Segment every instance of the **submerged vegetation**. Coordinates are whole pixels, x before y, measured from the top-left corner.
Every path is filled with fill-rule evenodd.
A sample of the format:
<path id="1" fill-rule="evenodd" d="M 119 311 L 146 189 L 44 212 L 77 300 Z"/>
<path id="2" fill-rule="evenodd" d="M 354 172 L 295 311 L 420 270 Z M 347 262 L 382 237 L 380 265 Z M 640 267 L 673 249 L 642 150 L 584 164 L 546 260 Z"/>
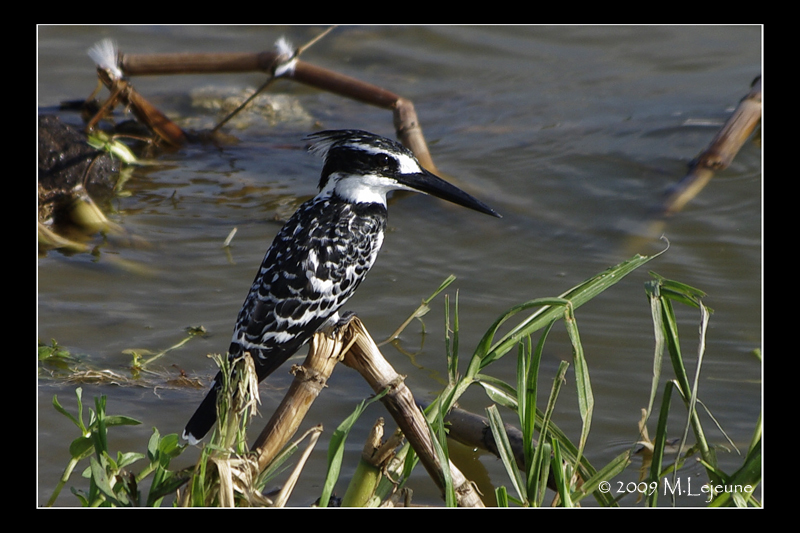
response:
<path id="1" fill-rule="evenodd" d="M 650 304 L 655 340 L 650 398 L 642 398 L 643 411 L 638 438 L 627 449 L 605 465 L 594 465 L 586 454 L 595 402 L 575 310 L 653 258 L 636 256 L 593 277 L 557 297 L 530 300 L 508 309 L 487 331 L 464 366 L 459 356 L 459 320 L 457 300 L 445 302 L 447 385 L 418 418 L 423 427 L 406 426 L 415 415 L 397 397 L 405 385 L 396 381 L 390 386 L 370 383 L 377 394 L 354 408 L 353 413 L 338 425 L 329 442 L 327 475 L 317 504 L 352 506 L 407 505 L 412 497 L 407 482 L 415 466 L 421 461 L 441 491 L 445 505 L 484 505 L 476 493 L 464 489 L 469 483 L 450 460 L 447 436 L 456 422 L 447 417 L 466 390 L 474 385 L 481 387 L 495 404 L 485 414 L 487 447 L 500 458 L 508 475 L 507 484 L 495 488 L 497 506 L 578 506 L 589 495 L 603 506 L 619 506 L 622 500 L 643 499 L 646 506 L 673 505 L 681 490 L 678 472 L 689 458 L 697 455 L 706 475 L 697 491 L 706 495 L 696 503 L 711 506 L 761 506 L 753 494 L 761 480 L 761 422 L 759 418 L 739 470 L 724 473 L 717 464 L 714 445 L 706 436 L 708 420 L 722 430 L 700 400 L 698 386 L 705 348 L 705 335 L 711 312 L 703 303 L 704 292 L 654 274 L 644 287 Z M 80 433 L 69 446 L 71 458 L 47 505 L 52 505 L 79 465 L 83 464 L 89 488 L 72 490 L 82 506 L 158 506 L 165 502 L 175 506 L 283 506 L 302 475 L 303 463 L 319 438 L 320 428 L 315 428 L 284 447 L 264 465 L 260 445 L 264 432 L 252 449 L 247 446 L 248 423 L 256 408 L 252 365 L 246 359 L 230 362 L 224 357 L 216 357 L 226 376 L 231 364 L 237 367 L 219 400 L 219 424 L 194 467 L 171 470 L 172 461 L 186 449 L 174 434 L 161 436 L 155 428 L 144 453 L 115 453 L 109 449 L 107 435 L 112 427 L 140 423 L 130 418 L 105 414 L 105 397 L 96 398 L 86 424 L 80 387 L 77 391 L 77 416 L 71 413 L 54 397 L 53 406 L 76 425 Z M 563 361 L 552 379 L 540 375 L 540 363 L 549 332 L 562 322 L 570 339 L 581 431 L 577 439 L 570 439 L 551 419 L 570 363 Z M 334 504 L 333 491 L 343 467 L 344 447 L 352 427 L 370 403 L 381 401 L 408 435 L 395 434 L 384 440 L 382 418 L 374 427 L 342 500 Z M 687 372 L 673 305 L 686 305 L 698 311 L 700 324 L 693 376 Z M 367 358 L 359 322 L 326 357 L 343 354 L 345 365 L 357 367 L 352 358 Z M 684 420 L 675 456 L 666 454 L 668 416 L 678 407 Z M 516 357 L 516 383 L 506 383 L 491 375 L 491 365 L 505 356 Z M 70 361 L 70 355 L 54 342 L 40 346 L 40 360 Z M 624 470 L 639 468 L 639 482 L 624 484 L 614 481 Z M 431 300 L 454 280 L 450 277 L 412 316 L 423 316 Z M 512 413 L 518 429 L 505 424 L 501 410 Z M 263 494 L 268 481 L 282 486 L 277 494 Z M 546 405 L 536 404 L 539 390 L 550 391 Z M 651 440 L 646 423 L 655 417 L 655 434 Z M 635 452 L 643 458 L 641 466 L 632 466 Z M 311 352 L 326 350 L 312 344 Z M 665 370 L 665 354 L 672 372 Z M 152 361 L 138 356 L 137 363 Z M 298 456 L 293 467 L 287 461 Z"/>

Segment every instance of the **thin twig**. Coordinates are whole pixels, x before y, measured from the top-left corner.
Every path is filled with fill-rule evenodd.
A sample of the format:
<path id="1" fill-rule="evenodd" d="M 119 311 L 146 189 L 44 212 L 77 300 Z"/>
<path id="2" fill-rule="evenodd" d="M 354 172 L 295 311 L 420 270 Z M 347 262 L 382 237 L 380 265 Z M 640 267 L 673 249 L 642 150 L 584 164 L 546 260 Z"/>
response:
<path id="1" fill-rule="evenodd" d="M 272 74 L 254 93 L 253 93 L 243 102 L 238 107 L 232 111 L 215 126 L 211 131 L 212 134 L 216 133 L 218 130 L 228 122 L 243 109 L 256 97 L 270 86 L 276 79 Z"/>
<path id="2" fill-rule="evenodd" d="M 337 24 L 329 27 L 320 34 L 312 39 L 307 43 L 298 47 L 295 53 L 294 57 L 298 57 L 307 49 L 315 44 L 324 37 L 337 27 Z"/>
<path id="3" fill-rule="evenodd" d="M 299 47 L 289 56 L 281 52 L 279 43 L 279 54 L 275 59 L 273 66 L 269 70 L 269 78 L 251 95 L 241 104 L 229 114 L 211 130 L 212 134 L 218 131 L 222 126 L 228 122 L 251 102 L 255 98 L 264 91 L 278 78 L 284 74 L 291 71 L 292 67 L 280 74 L 277 73 L 279 68 L 283 65 L 288 65 L 296 61 L 300 54 L 317 42 L 331 31 L 336 26 L 332 26 L 306 44 Z"/>

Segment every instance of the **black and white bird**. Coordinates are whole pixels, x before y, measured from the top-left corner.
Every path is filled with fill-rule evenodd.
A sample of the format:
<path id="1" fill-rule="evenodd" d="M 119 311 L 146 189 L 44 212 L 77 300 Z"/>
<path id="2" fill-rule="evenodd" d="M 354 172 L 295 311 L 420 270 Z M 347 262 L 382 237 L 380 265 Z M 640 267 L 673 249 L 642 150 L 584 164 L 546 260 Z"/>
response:
<path id="1" fill-rule="evenodd" d="M 259 382 L 273 372 L 312 338 L 316 331 L 339 324 L 339 309 L 351 297 L 373 265 L 383 242 L 387 219 L 387 193 L 396 189 L 425 193 L 492 216 L 501 217 L 493 209 L 423 168 L 409 149 L 394 141 L 371 133 L 355 130 L 335 130 L 315 133 L 307 137 L 314 142 L 309 150 L 324 157 L 318 195 L 301 205 L 279 232 L 267 252 L 238 316 L 228 354 L 233 360 L 248 351 L 253 358 Z M 216 421 L 216 397 L 221 378 L 218 374 L 210 391 L 185 427 L 183 438 L 193 444 L 203 438 Z"/>

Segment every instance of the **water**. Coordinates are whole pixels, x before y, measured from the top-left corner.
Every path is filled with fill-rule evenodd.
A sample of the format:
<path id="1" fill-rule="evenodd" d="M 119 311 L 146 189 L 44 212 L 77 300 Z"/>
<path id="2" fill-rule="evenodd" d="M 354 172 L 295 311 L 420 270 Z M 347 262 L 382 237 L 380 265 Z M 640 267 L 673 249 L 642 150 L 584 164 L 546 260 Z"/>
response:
<path id="1" fill-rule="evenodd" d="M 375 84 L 413 100 L 437 167 L 449 178 L 505 215 L 500 221 L 422 196 L 397 197 L 390 205 L 389 231 L 378 263 L 347 307 L 356 311 L 377 340 L 387 337 L 450 273 L 459 278 L 447 293 L 458 291 L 463 360 L 498 314 L 527 299 L 556 295 L 636 253 L 652 254 L 664 247 L 657 239 L 662 230 L 670 243 L 669 251 L 578 311 L 577 319 L 591 372 L 596 408 L 586 455 L 600 467 L 636 439 L 636 425 L 649 393 L 653 348 L 652 325 L 643 287 L 649 269 L 706 291 L 712 314 L 699 395 L 738 448 L 745 451 L 762 405 L 761 363 L 751 354 L 762 345 L 762 183 L 760 146 L 748 142 L 727 171 L 718 174 L 696 199 L 654 234 L 647 215 L 666 189 L 685 174 L 686 166 L 707 144 L 761 71 L 762 29 L 748 26 L 616 27 L 341 27 L 306 52 L 303 59 Z M 129 377 L 127 348 L 162 350 L 181 340 L 185 327 L 204 325 L 209 334 L 164 357 L 160 375 L 146 376 L 136 386 L 84 384 L 84 399 L 107 395 L 109 413 L 132 415 L 144 424 L 114 432 L 112 449 L 143 451 L 153 426 L 163 434 L 179 431 L 206 391 L 169 386 L 179 367 L 193 378 L 209 379 L 215 369 L 205 355 L 226 349 L 235 316 L 278 224 L 315 191 L 321 162 L 304 151 L 303 135 L 320 128 L 362 128 L 393 137 L 391 113 L 284 81 L 272 87 L 304 109 L 302 115 L 277 124 L 257 119 L 229 130 L 239 142 L 222 148 L 196 144 L 159 158 L 156 165 L 138 170 L 126 186 L 131 195 L 114 200 L 112 218 L 136 238 L 136 245 L 111 239 L 96 256 L 53 253 L 38 259 L 38 339 L 55 340 L 93 365 Z M 67 99 L 86 98 L 97 82 L 86 49 L 103 37 L 113 37 L 125 53 L 265 50 L 283 34 L 298 46 L 322 30 L 317 27 L 56 27 L 39 27 L 38 103 L 41 111 Z M 415 322 L 402 336 L 403 347 L 417 354 L 413 360 L 388 346 L 384 352 L 418 397 L 439 391 L 445 367 L 443 351 L 444 299 L 438 298 L 423 327 Z M 338 368 L 304 426 L 323 424 L 327 431 L 290 504 L 305 507 L 318 496 L 324 475 L 326 436 L 371 391 L 351 370 Z M 38 379 L 39 503 L 45 503 L 68 459 L 67 445 L 77 430 L 50 406 L 53 395 L 74 411 L 74 384 Z M 191 91 L 210 86 L 248 90 L 264 82 L 261 74 L 144 77 L 133 80 L 137 90 L 190 128 L 213 125 L 213 115 L 190 104 Z M 571 371 L 554 421 L 576 440 L 580 426 Z M 546 390 L 560 359 L 571 359 L 567 336 L 557 327 L 549 342 L 541 375 Z M 373 405 L 352 434 L 340 494 L 371 423 L 385 412 Z M 685 357 L 696 354 L 697 312 L 679 308 Z M 281 370 L 262 385 L 263 413 L 278 402 L 290 377 Z M 437 505 L 440 501 L 421 468 L 413 482 L 417 502 Z M 499 461 L 485 456 L 477 462 L 492 482 L 509 485 Z M 478 390 L 466 394 L 461 406 L 480 412 L 491 402 Z M 513 383 L 515 362 L 509 358 L 491 367 L 492 374 Z M 741 455 L 719 450 L 720 468 L 731 473 L 742 463 Z M 704 419 L 711 443 L 729 447 L 723 435 Z M 77 499 L 65 488 L 56 504 L 77 505 Z M 229 252 L 221 245 L 233 227 L 238 229 Z M 696 497 L 687 497 L 680 505 L 702 505 Z M 677 437 L 683 424 L 678 418 L 670 427 Z M 188 453 L 179 463 L 188 465 L 196 454 Z M 695 476 L 700 469 L 692 464 L 685 474 Z"/>

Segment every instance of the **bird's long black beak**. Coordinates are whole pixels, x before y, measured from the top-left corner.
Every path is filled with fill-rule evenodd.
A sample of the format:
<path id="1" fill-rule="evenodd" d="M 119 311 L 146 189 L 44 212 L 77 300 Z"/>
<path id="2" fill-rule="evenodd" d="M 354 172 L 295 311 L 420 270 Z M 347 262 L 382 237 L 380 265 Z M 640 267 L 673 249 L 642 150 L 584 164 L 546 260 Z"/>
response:
<path id="1" fill-rule="evenodd" d="M 398 177 L 398 181 L 413 190 L 445 200 L 461 206 L 469 208 L 498 218 L 503 218 L 500 214 L 479 200 L 428 171 L 423 169 L 421 173 L 408 174 L 404 174 Z"/>

